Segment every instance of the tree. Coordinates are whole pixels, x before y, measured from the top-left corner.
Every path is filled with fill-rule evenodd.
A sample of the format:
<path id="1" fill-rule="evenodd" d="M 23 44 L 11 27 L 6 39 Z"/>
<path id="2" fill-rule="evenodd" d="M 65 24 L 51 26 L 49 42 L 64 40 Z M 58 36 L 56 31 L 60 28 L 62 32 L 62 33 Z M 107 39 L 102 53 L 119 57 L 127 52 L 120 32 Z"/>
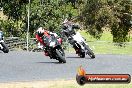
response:
<path id="1" fill-rule="evenodd" d="M 83 16 L 83 23 L 85 26 L 88 32 L 96 38 L 98 39 L 102 36 L 101 35 L 103 32 L 102 28 L 107 26 L 108 27 L 111 29 L 111 32 L 113 36 L 113 42 L 124 42 L 128 41 L 128 36 L 127 38 L 128 32 L 129 32 L 131 27 L 130 20 L 132 19 L 131 16 L 132 15 L 127 15 L 132 13 L 132 1 L 130 0 L 87 0 L 87 2 L 83 9 L 82 13 L 81 14 L 82 18 Z"/>
<path id="2" fill-rule="evenodd" d="M 67 14 L 71 13 L 72 16 L 74 16 L 78 15 L 76 10 L 74 9 L 70 3 L 68 4 L 67 4 L 61 0 L 43 0 L 37 1 L 39 0 L 33 0 L 31 4 L 31 7 L 30 12 L 31 10 L 30 17 L 30 23 L 31 21 L 30 28 L 30 33 L 34 33 L 32 32 L 38 28 L 38 27 L 42 26 L 48 29 L 50 28 L 51 30 L 51 27 L 54 31 L 59 32 L 61 28 L 60 29 L 61 25 L 61 24 L 67 15 Z"/>
<path id="3" fill-rule="evenodd" d="M 22 14 L 24 6 L 24 5 L 28 3 L 28 0 L 3 0 L 2 3 L 1 7 L 2 6 L 3 7 L 3 11 L 6 16 L 8 16 L 8 19 L 13 19 L 11 20 L 17 21 L 21 19 Z"/>
<path id="4" fill-rule="evenodd" d="M 2 25 L 4 30 L 8 33 L 7 34 L 10 34 L 7 32 L 11 32 L 8 30 L 13 29 L 14 31 L 14 33 L 12 33 L 16 36 L 20 36 L 21 35 L 21 31 L 23 30 L 20 30 L 23 25 L 22 21 L 26 19 L 24 18 L 26 18 L 24 14 L 25 14 L 26 9 L 25 8 L 28 3 L 28 0 L 2 0 L 1 5 L 1 6 L 3 9 L 4 16 L 5 14 L 8 18 L 8 20 L 3 20 L 3 25 Z M 8 36 L 10 35 L 6 35 Z"/>
<path id="5" fill-rule="evenodd" d="M 71 3 L 66 3 L 65 1 L 59 0 L 31 0 L 30 9 L 30 28 L 29 30 L 31 35 L 33 35 L 34 31 L 39 27 L 42 26 L 48 29 L 49 28 L 53 28 L 54 30 L 54 31 L 58 32 L 61 28 L 60 29 L 61 24 L 65 18 L 66 18 L 68 14 L 71 14 L 73 16 L 77 16 L 78 14 L 77 10 L 73 8 Z M 20 34 L 23 34 L 27 29 L 27 13 L 28 5 L 28 0 L 4 0 L 2 3 L 2 8 L 3 6 L 4 13 L 8 18 L 9 23 L 12 23 L 12 26 L 15 30 L 20 32 Z"/>

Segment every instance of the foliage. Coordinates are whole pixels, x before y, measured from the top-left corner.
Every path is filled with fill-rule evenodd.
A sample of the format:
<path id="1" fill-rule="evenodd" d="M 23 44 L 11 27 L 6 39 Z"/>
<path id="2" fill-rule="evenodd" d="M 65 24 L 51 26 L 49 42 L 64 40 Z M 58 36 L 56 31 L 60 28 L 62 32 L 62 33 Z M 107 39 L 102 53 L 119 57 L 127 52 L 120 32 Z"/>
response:
<path id="1" fill-rule="evenodd" d="M 29 5 L 30 7 L 30 33 L 31 37 L 34 37 L 33 33 L 34 33 L 37 28 L 41 26 L 47 29 L 57 32 L 59 32 L 61 28 L 61 24 L 65 18 L 70 16 L 73 18 L 80 15 L 80 17 L 76 20 L 80 21 L 91 35 L 98 39 L 102 36 L 104 26 L 105 27 L 109 27 L 113 36 L 113 41 L 116 42 L 122 42 L 129 41 L 128 37 L 128 33 L 132 27 L 130 22 L 132 19 L 131 15 L 132 13 L 132 1 L 130 0 L 31 0 L 30 6 L 28 0 L 2 0 L 0 7 L 4 9 L 3 10 L 4 14 L 8 17 L 8 20 L 1 20 L 0 24 L 2 28 L 6 33 L 8 37 L 10 32 L 9 30 L 13 30 L 13 34 L 14 36 L 18 36 L 25 35 L 25 34 L 27 30 L 28 21 L 27 12 Z"/>
<path id="2" fill-rule="evenodd" d="M 130 0 L 87 0 L 87 4 L 85 5 L 83 10 L 81 14 L 81 15 L 83 18 L 83 23 L 87 29 L 88 32 L 95 37 L 99 39 L 100 38 L 102 33 L 103 33 L 103 29 L 102 28 L 107 26 L 107 27 L 111 28 L 111 32 L 113 36 L 113 41 L 116 42 L 123 42 L 128 41 L 128 36 L 127 38 L 128 33 L 130 30 L 132 24 L 130 24 L 130 22 L 132 19 L 131 15 L 132 13 L 132 1 Z"/>
<path id="3" fill-rule="evenodd" d="M 3 8 L 3 12 L 8 18 L 8 20 L 2 20 L 1 23 L 2 28 L 5 32 L 6 36 L 10 36 L 10 34 L 15 35 L 13 36 L 18 36 L 20 37 L 24 30 L 23 29 L 23 24 L 24 26 L 23 20 L 25 20 L 25 15 L 22 14 L 25 14 L 25 7 L 28 2 L 28 0 L 2 0 L 1 3 L 1 8 Z"/>
<path id="4" fill-rule="evenodd" d="M 74 17 L 77 13 L 76 10 L 73 9 L 71 5 L 72 4 L 65 4 L 67 3 L 60 1 L 62 0 L 55 1 L 57 0 L 48 1 L 44 1 L 42 2 L 41 0 L 41 4 L 38 0 L 34 0 L 32 4 L 31 2 L 31 12 L 30 16 L 31 14 L 30 18 L 31 16 L 30 21 L 31 21 L 30 28 L 32 29 L 29 31 L 33 33 L 34 30 L 41 26 L 42 26 L 47 29 L 49 29 L 53 31 L 59 31 L 60 29 L 61 22 L 63 21 L 67 14 L 72 14 Z"/>
<path id="5" fill-rule="evenodd" d="M 71 2 L 59 0 L 31 0 L 30 9 L 30 33 L 32 36 L 33 38 L 33 34 L 34 32 L 38 27 L 43 26 L 44 28 L 59 32 L 60 30 L 61 22 L 67 17 L 69 13 L 70 14 L 73 16 L 77 16 L 78 15 L 77 10 L 73 7 Z M 27 13 L 28 8 L 29 4 L 28 5 L 28 0 L 9 0 L 4 0 L 6 1 L 2 1 L 2 3 L 1 7 L 3 7 L 4 13 L 8 18 L 9 24 L 13 26 L 12 27 L 16 30 L 21 32 L 20 34 L 24 32 L 26 32 L 28 23 Z M 15 24 L 10 24 L 10 23 L 14 22 L 13 23 Z M 10 28 L 9 26 L 8 28 Z M 16 25 L 18 26 L 15 26 Z"/>

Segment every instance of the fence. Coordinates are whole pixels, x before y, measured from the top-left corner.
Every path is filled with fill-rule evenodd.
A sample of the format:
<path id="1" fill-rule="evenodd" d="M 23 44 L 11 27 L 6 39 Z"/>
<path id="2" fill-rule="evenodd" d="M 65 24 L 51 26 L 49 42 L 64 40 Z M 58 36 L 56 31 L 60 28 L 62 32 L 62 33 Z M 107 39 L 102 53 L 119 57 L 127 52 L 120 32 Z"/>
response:
<path id="1" fill-rule="evenodd" d="M 26 39 L 23 39 L 19 37 L 7 37 L 6 39 L 5 37 L 5 42 L 8 47 L 10 50 L 11 51 L 23 50 L 27 50 L 27 46 Z M 36 38 L 30 38 L 29 40 L 29 44 L 28 48 L 29 46 L 29 51 L 34 51 L 32 52 L 38 51 L 36 52 L 44 51 L 42 49 L 38 48 L 36 40 Z"/>
<path id="2" fill-rule="evenodd" d="M 10 50 L 12 50 L 16 48 L 20 48 L 21 46 L 21 48 L 25 46 L 26 46 L 26 41 L 25 43 L 24 39 L 20 39 L 19 37 L 9 37 L 5 39 L 5 43 L 6 43 Z"/>
<path id="3" fill-rule="evenodd" d="M 87 42 L 90 47 L 91 49 L 92 47 L 92 50 L 96 53 L 107 54 L 105 53 L 112 54 L 117 54 L 122 53 L 120 54 L 125 54 L 129 53 L 127 54 L 132 54 L 132 42 L 120 43 L 121 44 L 117 43 L 112 43 L 111 41 L 107 42 L 109 41 L 89 41 Z M 5 41 L 8 46 L 10 50 L 16 50 L 20 49 L 22 50 L 26 50 L 26 40 L 22 39 L 18 37 L 9 37 L 5 39 Z M 31 38 L 29 41 L 29 51 L 34 51 L 32 52 L 38 51 L 36 52 L 40 51 L 44 51 L 42 49 L 38 48 L 37 43 L 35 38 Z M 70 44 L 66 43 L 64 43 L 63 46 L 67 52 L 74 52 L 74 50 Z"/>

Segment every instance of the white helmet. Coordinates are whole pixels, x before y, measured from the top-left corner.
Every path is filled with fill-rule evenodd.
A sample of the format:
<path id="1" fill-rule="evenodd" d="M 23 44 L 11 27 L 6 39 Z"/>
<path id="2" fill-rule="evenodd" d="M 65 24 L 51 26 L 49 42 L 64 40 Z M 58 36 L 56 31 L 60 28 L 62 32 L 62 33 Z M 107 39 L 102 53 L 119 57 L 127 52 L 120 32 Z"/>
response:
<path id="1" fill-rule="evenodd" d="M 40 26 L 37 30 L 38 33 L 40 34 L 44 33 L 44 29 L 41 27 Z"/>

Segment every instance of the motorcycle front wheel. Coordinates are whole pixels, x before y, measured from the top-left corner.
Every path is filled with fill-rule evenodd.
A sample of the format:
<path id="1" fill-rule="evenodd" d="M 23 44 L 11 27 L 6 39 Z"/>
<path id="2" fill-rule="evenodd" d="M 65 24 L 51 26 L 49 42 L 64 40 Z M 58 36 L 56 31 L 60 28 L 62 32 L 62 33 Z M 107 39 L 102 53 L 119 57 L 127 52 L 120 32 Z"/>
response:
<path id="1" fill-rule="evenodd" d="M 92 58 L 95 58 L 95 56 L 91 49 L 89 47 L 88 49 L 88 53 L 87 51 L 88 55 Z"/>
<path id="2" fill-rule="evenodd" d="M 3 41 L 1 44 L 3 48 L 2 50 L 4 53 L 8 53 L 9 51 L 8 47 L 6 45 Z"/>
<path id="3" fill-rule="evenodd" d="M 92 59 L 96 57 L 95 56 L 93 52 L 89 47 L 88 45 L 85 45 L 87 52 L 86 52 Z"/>
<path id="4" fill-rule="evenodd" d="M 64 52 L 60 49 L 56 49 L 56 53 L 59 58 L 58 59 L 60 63 L 66 63 L 65 56 Z"/>

